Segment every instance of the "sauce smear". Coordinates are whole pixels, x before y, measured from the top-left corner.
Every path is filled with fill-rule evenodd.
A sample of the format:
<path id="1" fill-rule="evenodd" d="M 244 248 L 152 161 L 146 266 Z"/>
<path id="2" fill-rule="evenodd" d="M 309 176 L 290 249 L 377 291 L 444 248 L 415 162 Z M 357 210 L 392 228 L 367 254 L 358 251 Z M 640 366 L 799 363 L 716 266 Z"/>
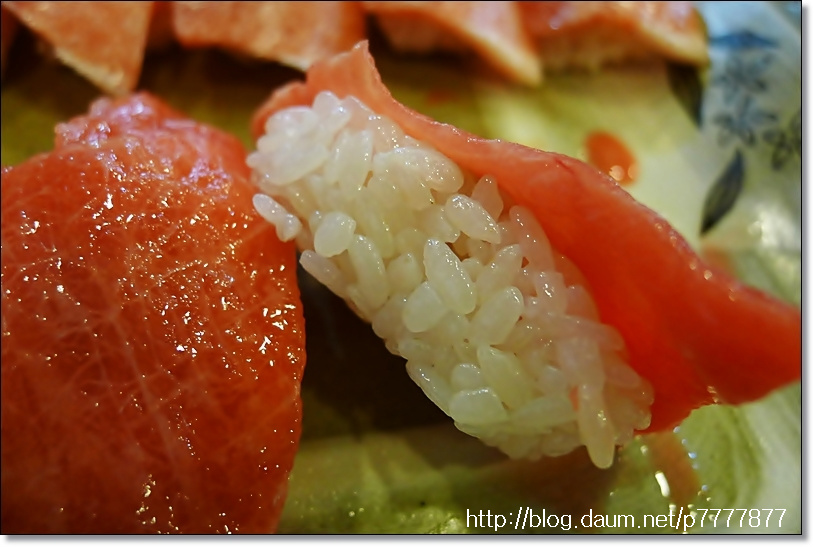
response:
<path id="1" fill-rule="evenodd" d="M 588 158 L 588 162 L 609 175 L 619 183 L 623 185 L 633 183 L 638 175 L 638 165 L 634 156 L 624 143 L 610 133 L 598 131 L 588 135 L 585 142 Z"/>

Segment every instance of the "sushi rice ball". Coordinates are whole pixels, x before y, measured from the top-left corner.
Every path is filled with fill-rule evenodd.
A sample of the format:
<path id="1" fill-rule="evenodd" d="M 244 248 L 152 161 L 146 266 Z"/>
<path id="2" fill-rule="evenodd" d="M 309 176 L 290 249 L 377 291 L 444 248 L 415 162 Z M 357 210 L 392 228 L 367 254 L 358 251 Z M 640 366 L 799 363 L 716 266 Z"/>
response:
<path id="1" fill-rule="evenodd" d="M 512 203 L 493 176 L 470 174 L 434 148 L 404 133 L 393 121 L 379 115 L 351 95 L 341 100 L 329 91 L 321 91 L 310 106 L 287 107 L 268 118 L 256 149 L 247 159 L 260 192 L 253 197 L 256 210 L 275 226 L 282 241 L 296 239 L 303 268 L 347 303 L 383 339 L 389 351 L 404 358 L 408 374 L 440 409 L 453 419 L 457 428 L 516 459 L 561 455 L 584 445 L 596 466 L 607 469 L 612 463 L 616 448 L 650 425 L 653 388 L 626 363 L 624 339 L 613 327 L 600 322 L 594 302 L 576 267 L 552 246 L 534 215 L 526 208 Z"/>

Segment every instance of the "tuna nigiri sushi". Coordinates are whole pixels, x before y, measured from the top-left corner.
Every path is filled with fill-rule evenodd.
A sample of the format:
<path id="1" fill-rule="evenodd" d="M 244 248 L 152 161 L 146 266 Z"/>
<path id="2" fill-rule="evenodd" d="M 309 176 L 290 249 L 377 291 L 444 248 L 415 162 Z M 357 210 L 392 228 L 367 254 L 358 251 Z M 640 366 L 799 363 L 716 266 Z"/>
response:
<path id="1" fill-rule="evenodd" d="M 135 88 L 140 75 L 155 2 L 124 1 L 120 2 L 71 2 L 33 1 L 4 1 L 3 6 L 53 48 L 56 57 L 108 93 L 115 95 L 127 93 Z"/>
<path id="2" fill-rule="evenodd" d="M 291 67 L 304 71 L 316 60 L 332 56 L 348 49 L 365 36 L 365 23 L 364 14 L 357 2 L 293 2 L 289 1 L 229 2 L 176 1 L 170 4 L 172 26 L 177 40 L 186 47 L 217 47 L 256 58 L 276 61 Z"/>
<path id="3" fill-rule="evenodd" d="M 800 311 L 707 267 L 665 219 L 638 203 L 611 178 L 578 160 L 501 141 L 486 140 L 428 118 L 396 102 L 383 85 L 364 42 L 350 52 L 312 66 L 305 80 L 275 91 L 253 120 L 258 148 L 247 158 L 259 191 L 253 200 L 258 211 L 275 225 L 281 240 L 297 240 L 302 267 L 343 299 L 383 340 L 390 351 L 405 358 L 408 374 L 461 430 L 515 457 L 556 456 L 584 446 L 597 467 L 611 466 L 616 448 L 637 433 L 673 428 L 699 405 L 752 401 L 801 378 Z"/>
<path id="4" fill-rule="evenodd" d="M 150 95 L 141 94 L 117 100 L 102 99 L 92 105 L 89 113 L 57 126 L 56 149 L 2 171 L 2 522 L 2 533 L 266 533 L 274 530 L 282 510 L 301 427 L 300 387 L 305 359 L 303 314 L 296 281 L 295 248 L 276 239 L 273 229 L 253 210 L 245 149 L 237 138 L 184 118 Z"/>
<path id="5" fill-rule="evenodd" d="M 542 80 L 542 71 L 538 53 L 524 26 L 522 14 L 516 2 L 473 1 L 469 2 L 434 1 L 366 1 L 361 3 L 365 10 L 372 16 L 392 47 L 402 52 L 427 53 L 443 51 L 461 54 L 473 53 L 482 59 L 498 73 L 513 81 L 528 85 L 538 85 Z"/>
<path id="6" fill-rule="evenodd" d="M 579 68 L 596 69 L 606 64 L 663 59 L 694 65 L 704 65 L 708 63 L 707 38 L 704 23 L 692 2 L 678 1 L 526 1 L 517 2 L 526 28 L 548 69 Z"/>

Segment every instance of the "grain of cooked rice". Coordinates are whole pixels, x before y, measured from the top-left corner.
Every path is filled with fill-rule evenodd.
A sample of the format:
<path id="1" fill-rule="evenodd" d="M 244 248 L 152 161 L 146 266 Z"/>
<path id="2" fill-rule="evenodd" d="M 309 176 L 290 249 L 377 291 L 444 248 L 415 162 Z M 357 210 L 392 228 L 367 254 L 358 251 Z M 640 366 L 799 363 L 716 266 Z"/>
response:
<path id="1" fill-rule="evenodd" d="M 434 403 L 453 419 L 457 428 L 516 458 L 564 455 L 583 444 L 598 467 L 611 466 L 615 448 L 649 425 L 653 390 L 623 359 L 624 342 L 616 330 L 600 322 L 594 301 L 583 286 L 566 283 L 566 276 L 555 267 L 562 260 L 531 211 L 509 203 L 492 175 L 467 173 L 437 150 L 403 133 L 391 120 L 377 115 L 354 97 L 339 99 L 327 91 L 316 96 L 313 106 L 282 109 L 266 121 L 266 131 L 247 160 L 260 191 L 253 200 L 258 213 L 275 225 L 280 239 L 298 241 L 303 268 L 344 300 L 384 339 L 388 350 L 405 358 L 407 373 Z"/>

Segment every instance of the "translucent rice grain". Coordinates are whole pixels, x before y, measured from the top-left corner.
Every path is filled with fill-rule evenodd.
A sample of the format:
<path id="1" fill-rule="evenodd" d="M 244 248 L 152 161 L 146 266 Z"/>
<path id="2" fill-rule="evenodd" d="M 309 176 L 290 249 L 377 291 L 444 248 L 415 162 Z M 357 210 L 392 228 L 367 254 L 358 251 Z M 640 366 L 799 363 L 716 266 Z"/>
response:
<path id="1" fill-rule="evenodd" d="M 451 224 L 471 238 L 496 244 L 500 243 L 500 234 L 496 222 L 478 201 L 461 194 L 454 194 L 448 198 L 443 209 Z"/>
<path id="2" fill-rule="evenodd" d="M 624 349 L 624 341 L 618 331 L 602 323 L 579 317 L 569 315 L 555 316 L 548 315 L 537 320 L 539 325 L 552 336 L 558 338 L 581 338 L 593 340 L 595 344 L 603 350 L 616 351 Z"/>
<path id="3" fill-rule="evenodd" d="M 314 277 L 319 282 L 325 286 L 335 294 L 344 298 L 347 294 L 347 281 L 341 271 L 335 266 L 333 262 L 311 250 L 304 250 L 300 257 L 300 263 L 305 271 Z"/>
<path id="4" fill-rule="evenodd" d="M 354 201 L 351 208 L 358 223 L 358 231 L 367 237 L 376 247 L 383 259 L 388 259 L 396 252 L 396 248 L 393 235 L 389 226 L 383 219 L 379 208 L 373 199 L 365 192 L 360 195 Z"/>
<path id="5" fill-rule="evenodd" d="M 319 174 L 312 173 L 305 177 L 303 182 L 308 190 L 315 199 L 318 208 L 324 211 L 336 210 L 349 211 L 347 195 L 335 186 L 327 186 L 324 177 Z"/>
<path id="6" fill-rule="evenodd" d="M 535 290 L 534 285 L 534 278 L 536 274 L 536 270 L 531 265 L 518 270 L 512 282 L 512 284 L 518 288 L 523 294 L 528 295 L 533 294 Z"/>
<path id="7" fill-rule="evenodd" d="M 276 229 L 276 234 L 281 241 L 290 241 L 299 233 L 302 228 L 302 224 L 298 218 L 290 213 L 275 200 L 266 194 L 255 194 L 253 197 L 253 204 L 258 213 L 266 220 L 274 225 Z"/>
<path id="8" fill-rule="evenodd" d="M 284 188 L 284 195 L 290 205 L 294 208 L 294 212 L 301 218 L 307 218 L 317 207 L 317 201 L 310 192 L 307 187 L 298 185 L 289 185 Z"/>
<path id="9" fill-rule="evenodd" d="M 515 459 L 525 457 L 529 457 L 530 454 L 535 453 L 538 442 L 536 438 L 525 435 L 505 435 L 500 437 L 497 446 L 510 457 Z"/>
<path id="10" fill-rule="evenodd" d="M 264 143 L 262 149 L 258 143 L 259 152 L 273 152 L 280 147 L 306 136 L 314 131 L 321 119 L 311 108 L 303 106 L 296 106 L 276 112 L 266 120 L 265 125 Z"/>
<path id="11" fill-rule="evenodd" d="M 479 300 L 482 302 L 492 294 L 497 289 L 512 284 L 517 271 L 521 268 L 522 262 L 522 253 L 519 245 L 516 244 L 505 247 L 498 251 L 476 279 L 476 284 Z"/>
<path id="12" fill-rule="evenodd" d="M 467 337 L 471 327 L 468 319 L 463 315 L 450 312 L 444 318 L 439 330 L 440 335 L 446 339 L 446 343 L 448 344 L 450 339 L 451 340 L 463 339 Z"/>
<path id="13" fill-rule="evenodd" d="M 430 189 L 421 182 L 410 183 L 408 178 L 400 177 L 396 177 L 396 186 L 399 190 L 402 197 L 410 207 L 418 211 L 422 210 L 433 205 L 435 200 Z"/>
<path id="14" fill-rule="evenodd" d="M 423 266 L 413 253 L 409 253 L 400 254 L 394 258 L 387 264 L 386 269 L 388 280 L 394 292 L 408 294 L 414 290 L 423 280 L 424 276 Z"/>
<path id="15" fill-rule="evenodd" d="M 374 316 L 377 310 L 371 303 L 370 298 L 358 284 L 349 284 L 347 288 L 347 294 L 346 299 L 356 315 L 368 321 Z"/>
<path id="16" fill-rule="evenodd" d="M 409 376 L 422 390 L 429 399 L 434 403 L 443 411 L 449 415 L 449 405 L 452 394 L 450 387 L 444 377 L 430 364 L 408 361 L 406 367 Z"/>
<path id="17" fill-rule="evenodd" d="M 602 385 L 604 381 L 604 371 L 601 365 L 599 349 L 596 343 L 589 339 L 579 338 L 560 339 L 555 341 L 556 358 L 560 368 L 572 386 L 586 385 Z"/>
<path id="18" fill-rule="evenodd" d="M 434 363 L 435 359 L 435 350 L 434 346 L 421 339 L 405 336 L 398 341 L 398 350 L 400 355 L 408 361 Z"/>
<path id="19" fill-rule="evenodd" d="M 536 294 L 539 298 L 546 313 L 564 314 L 568 305 L 569 299 L 564 279 L 561 273 L 553 271 L 541 271 L 532 276 L 532 281 Z"/>
<path id="20" fill-rule="evenodd" d="M 483 268 L 483 264 L 479 259 L 472 257 L 465 259 L 461 261 L 462 266 L 472 280 L 477 279 L 481 272 Z"/>
<path id="21" fill-rule="evenodd" d="M 317 115 L 318 119 L 324 120 L 332 115 L 336 112 L 347 112 L 347 110 L 343 107 L 339 98 L 333 93 L 331 91 L 323 90 L 318 93 L 315 97 L 312 107 L 313 112 Z"/>
<path id="22" fill-rule="evenodd" d="M 373 144 L 373 138 L 369 131 L 353 132 L 345 130 L 338 137 L 335 149 L 331 157 L 331 161 L 326 163 L 325 172 L 326 182 L 331 183 L 336 180 L 344 193 L 352 195 L 363 187 L 367 179 L 372 162 Z"/>
<path id="23" fill-rule="evenodd" d="M 358 285 L 371 307 L 377 308 L 385 303 L 390 291 L 382 258 L 377 249 L 367 237 L 357 234 L 353 238 L 348 248 L 348 254 L 358 279 Z"/>
<path id="24" fill-rule="evenodd" d="M 322 211 L 315 210 L 308 216 L 308 227 L 312 232 L 316 232 L 325 215 Z"/>
<path id="25" fill-rule="evenodd" d="M 524 299 L 524 309 L 522 314 L 525 318 L 532 319 L 536 319 L 546 314 L 546 312 L 543 299 L 526 295 Z"/>
<path id="26" fill-rule="evenodd" d="M 469 256 L 477 259 L 483 263 L 488 263 L 492 258 L 494 253 L 493 250 L 493 245 L 481 240 L 474 239 L 467 237 L 463 247 L 465 251 L 462 256 Z"/>
<path id="27" fill-rule="evenodd" d="M 550 244 L 547 237 L 534 216 L 529 210 L 519 206 L 513 206 L 509 212 L 524 255 L 532 266 L 537 270 L 554 270 L 554 260 Z"/>
<path id="28" fill-rule="evenodd" d="M 568 380 L 561 370 L 549 364 L 542 363 L 539 368 L 535 370 L 535 376 L 539 390 L 544 394 L 554 394 L 567 392 L 568 388 Z"/>
<path id="29" fill-rule="evenodd" d="M 628 397 L 642 405 L 648 407 L 653 403 L 654 399 L 653 389 L 649 382 L 641 381 L 637 387 L 628 389 L 620 388 L 623 389 Z"/>
<path id="30" fill-rule="evenodd" d="M 519 239 L 514 223 L 510 220 L 501 220 L 498 223 L 498 228 L 500 232 L 501 240 L 502 245 L 506 246 L 518 243 Z"/>
<path id="31" fill-rule="evenodd" d="M 273 185 L 281 186 L 290 184 L 319 169 L 328 159 L 330 154 L 325 145 L 318 143 L 298 142 L 279 146 L 270 155 L 271 162 L 268 171 L 268 179 Z"/>
<path id="32" fill-rule="evenodd" d="M 500 195 L 497 183 L 493 177 L 489 176 L 482 176 L 475 185 L 472 191 L 471 198 L 480 203 L 492 219 L 499 219 L 503 209 L 503 201 Z"/>
<path id="33" fill-rule="evenodd" d="M 455 366 L 461 362 L 457 357 L 452 347 L 447 345 L 440 347 L 436 344 L 434 347 L 434 363 L 439 370 L 443 373 L 445 378 L 449 378 L 452 370 Z M 423 333 L 418 336 L 423 336 Z"/>
<path id="34" fill-rule="evenodd" d="M 587 448 L 592 461 L 598 467 L 604 469 L 609 468 L 613 462 L 615 447 L 613 426 L 606 413 L 604 399 L 601 389 L 593 385 L 580 385 L 577 389 L 578 398 L 577 421 L 579 428 L 580 438 Z"/>
<path id="35" fill-rule="evenodd" d="M 484 376 L 505 405 L 510 409 L 518 408 L 530 400 L 533 396 L 533 392 L 524 372 L 522 365 L 516 356 L 510 353 L 501 351 L 487 345 L 479 345 L 477 349 L 478 363 Z"/>
<path id="36" fill-rule="evenodd" d="M 477 345 L 466 341 L 456 341 L 453 345 L 453 349 L 458 361 L 463 362 L 477 363 Z"/>
<path id="37" fill-rule="evenodd" d="M 468 314 L 475 308 L 477 301 L 473 283 L 457 257 L 445 243 L 435 239 L 430 239 L 425 243 L 423 260 L 426 274 L 429 283 L 449 308 L 460 314 Z"/>
<path id="38" fill-rule="evenodd" d="M 539 435 L 547 432 L 552 428 L 572 421 L 576 418 L 576 414 L 570 401 L 563 395 L 539 397 L 529 401 L 511 413 L 511 433 L 522 435 Z"/>
<path id="39" fill-rule="evenodd" d="M 524 311 L 523 294 L 515 287 L 509 286 L 492 294 L 476 312 L 471 322 L 470 337 L 475 340 L 488 344 L 500 344 L 504 342 Z"/>
<path id="40" fill-rule="evenodd" d="M 315 98 L 313 106 L 313 110 L 320 121 L 318 129 L 318 139 L 322 142 L 326 144 L 335 138 L 336 134 L 347 125 L 351 117 L 351 113 L 343 106 L 338 98 L 332 93 L 328 91 L 321 91 Z"/>
<path id="41" fill-rule="evenodd" d="M 462 186 L 464 179 L 461 169 L 453 162 L 441 153 L 429 148 L 400 147 L 390 152 L 392 160 L 400 164 L 409 166 L 409 171 L 405 170 L 405 175 L 411 176 L 413 181 L 419 181 L 431 189 L 445 193 L 455 192 Z"/>
<path id="42" fill-rule="evenodd" d="M 539 342 L 542 338 L 540 327 L 533 322 L 524 317 L 515 324 L 507 337 L 499 346 L 515 353 L 519 353 L 524 350 L 527 346 Z"/>
<path id="43" fill-rule="evenodd" d="M 398 148 L 392 151 L 377 154 L 373 159 L 373 177 L 387 178 L 398 190 L 401 196 L 411 208 L 419 211 L 435 203 L 430 189 L 426 184 L 420 166 L 402 163 L 398 152 L 405 149 Z"/>
<path id="44" fill-rule="evenodd" d="M 487 382 L 480 370 L 476 365 L 469 363 L 461 363 L 453 368 L 450 378 L 450 385 L 453 391 L 470 390 L 478 389 L 483 387 L 487 387 Z"/>
<path id="45" fill-rule="evenodd" d="M 421 230 L 444 242 L 453 242 L 459 238 L 460 234 L 460 229 L 452 224 L 445 214 L 444 207 L 440 205 L 433 205 L 421 211 L 418 215 L 418 220 Z"/>
<path id="46" fill-rule="evenodd" d="M 371 121 L 371 128 L 373 132 L 373 150 L 375 153 L 386 152 L 402 146 L 408 145 L 408 141 L 398 126 L 391 121 L 383 118 Z"/>
<path id="47" fill-rule="evenodd" d="M 376 201 L 386 208 L 391 209 L 398 208 L 402 200 L 401 193 L 394 183 L 389 179 L 386 172 L 378 172 L 374 170 L 367 183 L 367 188 L 373 196 L 375 196 Z"/>
<path id="48" fill-rule="evenodd" d="M 423 282 L 410 294 L 408 298 L 402 313 L 402 319 L 405 325 L 410 332 L 418 333 L 426 331 L 436 325 L 447 312 L 448 309 L 436 291 L 427 282 Z"/>
<path id="49" fill-rule="evenodd" d="M 635 429 L 644 429 L 650 426 L 650 414 L 648 406 L 639 403 L 629 397 L 627 392 L 614 386 L 610 385 L 605 388 L 605 400 L 608 411 L 608 417 L 614 425 L 614 429 L 618 432 L 622 432 L 622 436 L 616 435 L 615 444 L 623 444 L 630 440 L 633 431 L 626 424 L 634 424 Z"/>
<path id="50" fill-rule="evenodd" d="M 504 421 L 508 418 L 508 414 L 499 397 L 492 388 L 487 387 L 471 390 L 464 390 L 454 393 L 449 401 L 449 415 L 457 422 L 475 425 L 481 425 L 498 423 Z"/>
<path id="51" fill-rule="evenodd" d="M 345 251 L 351 243 L 356 226 L 356 221 L 351 217 L 341 212 L 328 212 L 320 223 L 314 235 L 314 247 L 316 252 L 325 257 L 331 257 Z"/>
<path id="52" fill-rule="evenodd" d="M 385 205 L 378 199 L 368 187 L 365 191 L 366 196 L 370 199 L 371 204 L 375 206 L 376 210 L 385 221 L 395 238 L 395 234 L 406 229 L 413 229 L 418 225 L 417 216 L 417 212 L 409 208 L 403 200 L 399 199 L 395 205 Z"/>
<path id="53" fill-rule="evenodd" d="M 580 445 L 579 437 L 577 431 L 559 431 L 556 429 L 540 439 L 540 448 L 544 454 L 553 457 L 561 456 L 571 452 Z"/>
<path id="54" fill-rule="evenodd" d="M 421 337 L 439 347 L 444 347 L 449 345 L 450 341 L 455 340 L 462 340 L 468 337 L 470 326 L 468 319 L 463 315 L 450 311 L 442 317 L 440 321 L 431 329 L 423 333 Z"/>
<path id="55" fill-rule="evenodd" d="M 362 130 L 368 127 L 374 122 L 380 119 L 373 111 L 355 97 L 351 96 L 347 96 L 341 100 L 341 104 L 350 114 L 350 119 L 348 122 L 348 127 L 359 130 Z"/>
<path id="56" fill-rule="evenodd" d="M 396 251 L 401 254 L 411 253 L 423 259 L 424 251 L 424 247 L 428 237 L 424 232 L 416 228 L 408 228 L 398 232 L 395 237 Z"/>
<path id="57" fill-rule="evenodd" d="M 387 340 L 398 338 L 404 330 L 403 323 L 401 319 L 402 314 L 407 298 L 404 294 L 394 294 L 388 300 L 374 315 L 371 324 L 375 334 L 380 338 Z"/>

